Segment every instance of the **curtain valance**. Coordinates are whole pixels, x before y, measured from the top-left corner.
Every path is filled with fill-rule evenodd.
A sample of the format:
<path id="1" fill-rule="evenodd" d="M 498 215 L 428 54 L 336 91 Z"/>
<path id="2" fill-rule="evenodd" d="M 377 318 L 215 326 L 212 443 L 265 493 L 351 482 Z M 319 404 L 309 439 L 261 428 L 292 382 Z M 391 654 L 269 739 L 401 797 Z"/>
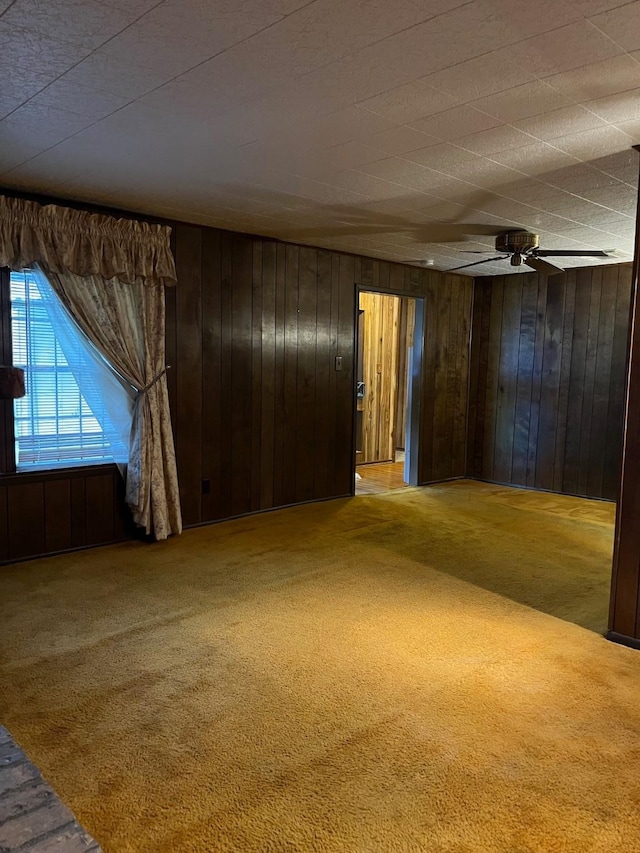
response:
<path id="1" fill-rule="evenodd" d="M 124 284 L 172 285 L 176 283 L 175 264 L 169 241 L 171 229 L 167 226 L 113 217 L 55 205 L 41 205 L 35 202 L 0 195 L 0 265 L 19 270 L 37 263 L 49 272 L 61 274 L 69 272 L 82 277 L 96 275 L 106 280 L 117 277 Z"/>

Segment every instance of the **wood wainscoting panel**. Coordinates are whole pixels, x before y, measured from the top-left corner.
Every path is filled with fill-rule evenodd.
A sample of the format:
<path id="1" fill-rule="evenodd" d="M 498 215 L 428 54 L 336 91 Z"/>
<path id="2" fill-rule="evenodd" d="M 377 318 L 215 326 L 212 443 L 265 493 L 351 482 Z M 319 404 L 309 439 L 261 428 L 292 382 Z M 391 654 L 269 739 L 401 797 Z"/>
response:
<path id="1" fill-rule="evenodd" d="M 0 489 L 0 563 L 23 560 L 76 549 L 120 541 L 130 538 L 135 534 L 133 522 L 124 501 L 124 481 L 115 465 L 84 467 L 38 472 L 23 472 L 2 478 Z"/>

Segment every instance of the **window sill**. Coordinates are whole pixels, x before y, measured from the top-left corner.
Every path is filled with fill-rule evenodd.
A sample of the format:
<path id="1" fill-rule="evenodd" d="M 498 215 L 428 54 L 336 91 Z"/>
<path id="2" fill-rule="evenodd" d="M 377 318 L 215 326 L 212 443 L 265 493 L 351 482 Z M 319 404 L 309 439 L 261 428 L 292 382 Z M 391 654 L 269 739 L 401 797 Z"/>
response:
<path id="1" fill-rule="evenodd" d="M 37 471 L 24 471 L 4 474 L 0 474 L 0 486 L 14 485 L 18 483 L 39 482 L 66 479 L 84 478 L 109 473 L 115 473 L 119 475 L 118 467 L 115 463 L 109 462 L 84 466 L 74 466 L 63 468 L 42 469 Z"/>

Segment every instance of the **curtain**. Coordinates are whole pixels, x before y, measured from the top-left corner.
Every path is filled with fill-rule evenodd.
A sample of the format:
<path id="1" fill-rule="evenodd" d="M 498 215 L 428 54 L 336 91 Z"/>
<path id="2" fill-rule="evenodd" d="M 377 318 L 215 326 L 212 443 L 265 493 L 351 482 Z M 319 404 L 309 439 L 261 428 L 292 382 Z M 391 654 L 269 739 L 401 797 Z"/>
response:
<path id="1" fill-rule="evenodd" d="M 43 305 L 55 330 L 55 334 L 68 365 L 81 392 L 99 423 L 109 443 L 116 463 L 128 463 L 130 436 L 136 392 L 131 384 L 122 380 L 88 338 L 58 297 L 41 269 L 33 267 L 32 275 Z"/>
<path id="2" fill-rule="evenodd" d="M 169 242 L 170 228 L 161 225 L 91 213 L 55 205 L 41 205 L 35 202 L 0 195 L 0 265 L 18 271 L 37 263 L 48 271 L 58 273 L 71 272 L 79 276 L 98 275 L 107 280 L 117 277 L 123 284 L 172 285 L 176 283 L 175 265 Z"/>
<path id="3" fill-rule="evenodd" d="M 170 227 L 107 216 L 55 205 L 47 205 L 0 195 L 0 264 L 16 271 L 38 265 L 78 325 L 121 378 L 135 389 L 126 481 L 126 495 L 136 523 L 160 540 L 182 531 L 176 467 L 165 374 L 164 351 L 165 318 L 164 286 L 176 284 L 175 262 L 169 244 Z"/>
<path id="4" fill-rule="evenodd" d="M 166 380 L 165 355 L 165 303 L 163 287 L 145 287 L 141 281 L 128 285 L 116 278 L 106 280 L 97 275 L 80 276 L 68 271 L 60 274 L 45 268 L 46 275 L 54 290 L 80 327 L 117 373 L 136 390 L 133 414 L 126 482 L 126 498 L 137 524 L 160 540 L 181 532 L 182 526 L 177 475 Z"/>

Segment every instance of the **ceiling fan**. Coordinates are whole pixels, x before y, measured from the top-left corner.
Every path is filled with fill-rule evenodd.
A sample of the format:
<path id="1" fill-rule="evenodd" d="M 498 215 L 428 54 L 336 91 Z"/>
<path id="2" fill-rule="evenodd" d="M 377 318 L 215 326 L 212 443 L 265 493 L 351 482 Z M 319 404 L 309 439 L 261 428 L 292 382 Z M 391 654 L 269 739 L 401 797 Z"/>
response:
<path id="1" fill-rule="evenodd" d="M 614 253 L 601 250 L 540 250 L 539 245 L 539 235 L 525 231 L 505 231 L 497 236 L 495 242 L 495 251 L 505 253 L 498 256 L 477 261 L 448 270 L 448 272 L 458 271 L 477 265 L 509 259 L 511 266 L 520 266 L 524 264 L 539 272 L 547 274 L 556 274 L 563 269 L 543 259 L 550 257 L 590 257 L 605 258 L 612 257 Z M 473 251 L 477 254 L 489 254 L 489 252 Z"/>

